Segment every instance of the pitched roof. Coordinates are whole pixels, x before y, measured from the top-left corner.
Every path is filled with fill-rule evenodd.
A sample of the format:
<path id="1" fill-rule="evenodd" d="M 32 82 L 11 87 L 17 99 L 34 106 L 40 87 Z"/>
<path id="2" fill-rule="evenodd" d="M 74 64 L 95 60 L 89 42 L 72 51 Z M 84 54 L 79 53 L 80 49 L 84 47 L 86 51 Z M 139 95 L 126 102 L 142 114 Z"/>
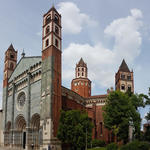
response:
<path id="1" fill-rule="evenodd" d="M 127 72 L 131 72 L 130 71 L 124 59 L 123 60 L 119 68 L 119 71 Z"/>
<path id="2" fill-rule="evenodd" d="M 15 77 L 16 77 L 28 69 L 35 64 L 40 62 L 41 60 L 41 56 L 37 56 L 33 57 L 22 57 L 15 68 L 14 72 L 12 73 L 9 79 L 9 82 L 13 80 L 14 78 Z"/>
<path id="3" fill-rule="evenodd" d="M 44 16 L 48 14 L 50 11 L 54 11 L 58 13 L 60 15 L 54 6 L 54 4 L 49 10 L 48 12 L 44 14 Z"/>
<path id="4" fill-rule="evenodd" d="M 15 52 L 15 50 L 12 44 L 11 44 L 8 49 L 9 50 L 14 50 Z"/>
<path id="5" fill-rule="evenodd" d="M 105 98 L 109 95 L 105 94 L 103 95 L 94 95 L 87 98 L 88 99 L 94 99 L 101 98 Z"/>
<path id="6" fill-rule="evenodd" d="M 78 61 L 77 67 L 87 67 L 86 63 L 83 61 L 82 56 L 79 62 Z"/>

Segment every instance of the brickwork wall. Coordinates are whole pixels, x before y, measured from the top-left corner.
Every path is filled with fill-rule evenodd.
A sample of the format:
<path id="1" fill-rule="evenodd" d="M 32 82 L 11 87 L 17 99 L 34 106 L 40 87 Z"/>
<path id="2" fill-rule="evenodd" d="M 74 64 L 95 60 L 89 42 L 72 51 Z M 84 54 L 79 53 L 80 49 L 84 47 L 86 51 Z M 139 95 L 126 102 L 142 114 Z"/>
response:
<path id="1" fill-rule="evenodd" d="M 91 81 L 89 79 L 85 78 L 75 78 L 77 79 L 73 79 L 71 85 L 71 90 L 86 98 L 91 96 Z"/>
<path id="2" fill-rule="evenodd" d="M 92 136 L 93 139 L 98 139 L 103 140 L 107 143 L 109 143 L 111 140 L 111 132 L 107 130 L 104 126 L 103 115 L 103 105 L 96 105 L 93 103 L 91 107 L 87 108 L 88 114 L 91 118 L 92 116 L 92 120 L 94 125 Z"/>

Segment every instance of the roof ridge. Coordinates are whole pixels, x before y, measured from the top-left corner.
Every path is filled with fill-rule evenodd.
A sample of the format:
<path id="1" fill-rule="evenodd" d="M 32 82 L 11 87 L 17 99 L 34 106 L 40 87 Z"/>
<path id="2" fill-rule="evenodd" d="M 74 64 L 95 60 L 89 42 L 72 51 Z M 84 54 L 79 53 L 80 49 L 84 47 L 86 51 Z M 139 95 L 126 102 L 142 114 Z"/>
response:
<path id="1" fill-rule="evenodd" d="M 41 58 L 43 56 L 24 56 L 26 57 L 22 57 L 25 58 Z"/>

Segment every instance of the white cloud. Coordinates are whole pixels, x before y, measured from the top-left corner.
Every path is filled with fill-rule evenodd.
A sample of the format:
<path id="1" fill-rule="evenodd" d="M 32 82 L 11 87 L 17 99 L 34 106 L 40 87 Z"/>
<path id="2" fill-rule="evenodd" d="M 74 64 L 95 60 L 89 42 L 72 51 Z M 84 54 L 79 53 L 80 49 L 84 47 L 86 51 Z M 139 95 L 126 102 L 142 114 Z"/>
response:
<path id="1" fill-rule="evenodd" d="M 114 57 L 115 57 L 114 53 L 108 49 L 106 49 L 99 43 L 96 45 L 92 46 L 88 44 L 84 44 L 84 45 L 72 43 L 72 44 L 68 45 L 70 46 L 64 50 L 63 55 L 63 79 L 66 80 L 71 79 L 74 77 L 75 71 L 74 69 L 75 65 L 80 58 L 82 56 L 86 63 L 87 63 L 89 70 L 89 77 L 92 81 L 96 81 L 96 83 L 101 84 L 99 85 L 106 86 L 113 85 L 113 77 L 114 77 L 111 66 L 115 61 Z"/>
<path id="2" fill-rule="evenodd" d="M 95 21 L 86 14 L 80 12 L 80 10 L 77 6 L 77 5 L 71 2 L 62 2 L 58 4 L 59 10 L 58 8 L 58 12 L 60 12 L 62 16 L 62 24 L 64 33 L 69 34 L 77 34 L 81 32 L 84 26 L 93 26 L 97 25 L 97 22 Z"/>
<path id="3" fill-rule="evenodd" d="M 143 16 L 141 11 L 135 8 L 136 9 L 132 9 L 131 12 L 132 16 L 136 18 L 142 18 Z"/>
<path id="4" fill-rule="evenodd" d="M 110 37 L 114 38 L 114 44 L 112 49 L 109 49 L 105 47 L 103 43 L 99 42 L 94 45 L 87 44 L 83 44 L 71 43 L 68 47 L 64 49 L 63 56 L 63 77 L 64 81 L 70 79 L 74 78 L 74 71 L 75 65 L 80 58 L 83 57 L 83 58 L 87 63 L 89 70 L 89 78 L 95 83 L 107 88 L 113 85 L 114 85 L 114 77 L 115 73 L 117 70 L 120 64 L 122 59 L 125 58 L 126 62 L 131 64 L 134 60 L 139 54 L 140 52 L 140 48 L 142 40 L 140 33 L 140 29 L 142 25 L 141 16 L 142 18 L 142 13 L 141 11 L 137 9 L 133 9 L 132 11 L 131 9 L 131 15 L 124 18 L 116 19 L 105 28 L 104 32 L 110 39 Z"/>
<path id="5" fill-rule="evenodd" d="M 106 28 L 104 31 L 104 33 L 115 38 L 115 43 L 113 49 L 114 53 L 119 57 L 123 57 L 129 61 L 131 61 L 130 62 L 134 60 L 134 58 L 138 56 L 140 52 L 140 47 L 142 40 L 139 30 L 142 25 L 142 21 L 139 19 L 142 17 L 142 13 L 140 10 L 136 9 L 132 9 L 131 11 L 131 15 L 125 18 L 122 18 L 115 20 L 108 26 Z"/>

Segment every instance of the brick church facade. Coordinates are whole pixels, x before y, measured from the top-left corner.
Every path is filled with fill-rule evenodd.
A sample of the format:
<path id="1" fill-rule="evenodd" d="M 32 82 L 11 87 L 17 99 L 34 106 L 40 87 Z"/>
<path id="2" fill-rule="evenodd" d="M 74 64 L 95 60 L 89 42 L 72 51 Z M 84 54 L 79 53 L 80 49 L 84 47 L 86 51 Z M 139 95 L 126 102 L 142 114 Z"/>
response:
<path id="1" fill-rule="evenodd" d="M 60 114 L 60 110 L 85 110 L 92 121 L 94 126 L 92 138 L 99 139 L 106 141 L 108 143 L 113 140 L 112 134 L 104 126 L 102 112 L 102 108 L 106 102 L 107 95 L 112 89 L 108 90 L 106 94 L 102 95 L 91 95 L 91 82 L 88 78 L 88 69 L 87 65 L 81 57 L 80 61 L 76 64 L 75 73 L 75 77 L 71 83 L 71 89 L 62 86 L 61 82 L 62 72 L 61 67 L 62 63 L 61 58 L 62 51 L 61 46 L 62 35 L 61 34 L 61 16 L 53 6 L 43 17 L 42 51 L 42 56 L 26 57 L 24 53 L 17 64 L 17 53 L 12 44 L 10 46 L 5 53 L 3 88 L 3 138 L 4 136 L 3 144 L 7 147 L 15 147 L 19 149 L 24 149 L 28 150 L 32 149 L 32 144 L 34 145 L 34 149 L 41 150 L 48 150 L 50 147 L 54 150 L 61 150 L 61 144 L 56 137 L 57 133 Z M 133 72 L 130 71 L 124 59 L 115 77 L 115 84 L 116 90 L 120 90 L 124 92 L 128 90 L 134 91 Z"/>

